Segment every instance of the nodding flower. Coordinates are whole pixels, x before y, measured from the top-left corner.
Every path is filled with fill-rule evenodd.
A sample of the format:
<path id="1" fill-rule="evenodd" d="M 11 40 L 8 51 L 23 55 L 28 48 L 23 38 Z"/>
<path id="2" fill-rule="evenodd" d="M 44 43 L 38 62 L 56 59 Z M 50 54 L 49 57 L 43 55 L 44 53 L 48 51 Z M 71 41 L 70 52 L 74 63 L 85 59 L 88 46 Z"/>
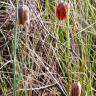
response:
<path id="1" fill-rule="evenodd" d="M 76 0 L 78 5 L 79 3 L 80 5 L 80 0 Z"/>
<path id="2" fill-rule="evenodd" d="M 81 85 L 78 81 L 78 83 L 73 83 L 71 86 L 71 91 L 70 96 L 81 96 Z"/>
<path id="3" fill-rule="evenodd" d="M 30 14 L 29 7 L 26 5 L 19 5 L 18 10 L 18 14 L 19 24 L 25 26 L 30 24 Z"/>
<path id="4" fill-rule="evenodd" d="M 58 2 L 58 4 L 56 8 L 56 16 L 59 20 L 63 20 L 66 19 L 68 12 L 68 4 L 63 2 Z"/>

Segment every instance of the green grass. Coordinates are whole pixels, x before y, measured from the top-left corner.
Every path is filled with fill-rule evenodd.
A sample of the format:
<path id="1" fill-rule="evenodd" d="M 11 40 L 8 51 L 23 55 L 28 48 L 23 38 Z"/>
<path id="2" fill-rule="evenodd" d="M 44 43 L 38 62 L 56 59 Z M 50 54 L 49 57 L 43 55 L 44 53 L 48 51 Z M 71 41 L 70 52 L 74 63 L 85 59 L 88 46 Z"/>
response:
<path id="1" fill-rule="evenodd" d="M 13 76 L 14 74 L 13 81 L 13 96 L 16 96 L 17 84 L 16 71 L 17 57 L 17 43 L 18 45 L 17 37 L 18 39 L 17 35 L 19 30 L 18 29 L 18 6 L 19 2 L 20 1 L 16 0 L 16 26 L 14 34 L 13 45 L 13 51 L 12 49 L 13 53 Z"/>
<path id="2" fill-rule="evenodd" d="M 0 48 L 0 96 L 6 96 L 10 93 L 10 96 L 26 96 L 30 93 L 30 96 L 33 89 L 33 96 L 36 96 L 35 90 L 39 96 L 43 95 L 42 96 L 48 92 L 53 96 L 62 96 L 60 89 L 59 91 L 57 86 L 45 89 L 41 91 L 39 89 L 45 86 L 51 85 L 57 82 L 62 85 L 61 87 L 66 89 L 66 92 L 67 96 L 70 96 L 70 88 L 72 83 L 75 82 L 80 82 L 82 87 L 82 92 L 81 96 L 95 96 L 96 90 L 96 35 L 96 7 L 94 1 L 95 0 L 80 0 L 80 1 L 79 5 L 75 0 L 68 1 L 70 0 L 66 0 L 66 2 L 70 1 L 70 9 L 68 13 L 68 15 L 66 19 L 62 21 L 60 21 L 56 18 L 55 11 L 57 3 L 57 0 L 45 0 L 46 10 L 42 11 L 42 7 L 39 0 L 25 0 L 24 4 L 26 4 L 30 6 L 31 12 L 30 11 L 31 16 L 31 20 L 30 27 L 28 30 L 28 39 L 25 40 L 26 34 L 26 33 L 18 24 L 18 8 L 19 0 L 16 0 L 16 2 L 11 1 L 11 5 L 13 3 L 16 7 L 16 11 L 12 11 L 13 9 L 6 0 L 4 2 L 0 2 L 6 5 L 6 13 L 10 15 L 7 16 L 8 21 L 7 22 L 3 21 L 5 22 L 5 27 L 0 27 L 0 45 L 2 49 L 2 51 Z M 36 11 L 33 6 L 34 2 L 38 4 L 34 7 L 38 6 L 37 10 L 39 11 L 40 16 L 41 14 L 41 18 L 34 13 Z M 12 21 L 14 26 L 8 30 L 6 26 L 9 24 L 9 21 Z M 9 62 L 13 59 L 13 63 Z M 8 51 L 7 55 L 4 54 Z M 11 12 L 14 14 L 9 14 Z M 0 4 L 0 8 L 2 7 Z M 9 58 L 6 57 L 9 56 Z M 37 90 L 34 89 L 37 88 Z"/>

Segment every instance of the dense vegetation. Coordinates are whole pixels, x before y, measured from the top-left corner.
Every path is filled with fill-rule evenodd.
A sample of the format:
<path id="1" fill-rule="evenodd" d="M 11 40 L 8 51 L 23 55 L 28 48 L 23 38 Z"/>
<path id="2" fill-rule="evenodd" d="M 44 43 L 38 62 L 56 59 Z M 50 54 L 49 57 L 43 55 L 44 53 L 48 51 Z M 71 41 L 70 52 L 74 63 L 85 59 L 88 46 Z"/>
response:
<path id="1" fill-rule="evenodd" d="M 96 96 L 96 1 L 94 0 L 65 0 L 70 6 L 68 10 L 68 14 L 64 20 L 59 20 L 56 16 L 56 7 L 58 4 L 58 0 L 44 0 L 45 2 L 42 0 L 0 0 L 0 96 L 56 96 L 64 96 L 64 94 L 70 96 L 71 84 L 74 82 L 80 82 L 82 89 L 81 96 Z M 18 5 L 23 3 L 28 6 L 30 10 L 30 23 L 27 28 L 22 26 L 18 24 Z"/>

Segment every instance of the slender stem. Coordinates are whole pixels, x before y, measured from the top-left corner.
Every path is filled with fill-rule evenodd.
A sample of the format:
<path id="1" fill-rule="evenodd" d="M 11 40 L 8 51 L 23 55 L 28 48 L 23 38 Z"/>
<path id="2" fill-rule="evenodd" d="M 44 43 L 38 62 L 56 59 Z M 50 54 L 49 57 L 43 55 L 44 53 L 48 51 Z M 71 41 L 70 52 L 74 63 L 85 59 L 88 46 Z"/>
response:
<path id="1" fill-rule="evenodd" d="M 16 54 L 17 44 L 17 39 L 18 25 L 17 21 L 18 19 L 18 2 L 20 1 L 16 0 L 16 27 L 14 35 L 14 40 L 13 44 L 14 42 L 13 47 L 13 72 L 14 76 L 13 85 L 13 96 L 16 96 L 16 89 L 17 85 L 16 80 L 16 58 L 17 58 Z"/>
<path id="2" fill-rule="evenodd" d="M 68 66 L 68 83 L 67 88 L 69 91 L 70 83 L 71 82 L 70 79 L 71 81 L 70 77 L 71 75 L 69 70 L 71 69 L 70 60 L 70 38 L 69 25 L 69 21 L 70 9 L 68 4 L 68 11 L 66 21 L 67 28 L 66 29 L 66 36 L 68 43 L 67 41 L 66 52 L 66 63 Z"/>

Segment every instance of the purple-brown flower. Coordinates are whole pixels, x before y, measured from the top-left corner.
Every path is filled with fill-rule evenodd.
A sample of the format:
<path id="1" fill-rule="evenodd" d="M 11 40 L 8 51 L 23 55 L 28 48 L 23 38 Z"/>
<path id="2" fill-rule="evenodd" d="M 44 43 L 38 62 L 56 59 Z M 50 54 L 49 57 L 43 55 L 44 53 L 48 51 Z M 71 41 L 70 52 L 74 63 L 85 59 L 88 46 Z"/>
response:
<path id="1" fill-rule="evenodd" d="M 67 18 L 66 17 L 68 12 L 68 4 L 61 2 L 59 2 L 56 8 L 56 16 L 59 20 L 63 20 Z"/>
<path id="2" fill-rule="evenodd" d="M 30 13 L 29 8 L 27 5 L 20 5 L 18 9 L 18 14 L 19 24 L 24 26 L 29 25 L 30 21 L 30 16 L 29 18 L 30 14 L 29 16 Z"/>
<path id="3" fill-rule="evenodd" d="M 78 83 L 73 83 L 71 86 L 71 91 L 70 96 L 81 96 L 81 85 L 78 81 Z"/>

